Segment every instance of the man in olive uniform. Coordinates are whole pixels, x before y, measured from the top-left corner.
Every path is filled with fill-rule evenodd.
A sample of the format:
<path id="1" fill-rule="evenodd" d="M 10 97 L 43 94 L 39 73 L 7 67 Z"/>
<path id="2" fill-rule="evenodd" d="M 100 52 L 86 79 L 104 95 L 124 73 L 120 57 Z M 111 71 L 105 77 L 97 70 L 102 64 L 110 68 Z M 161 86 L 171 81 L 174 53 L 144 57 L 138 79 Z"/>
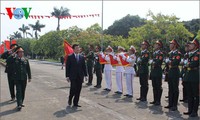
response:
<path id="1" fill-rule="evenodd" d="M 141 53 L 140 57 L 137 63 L 138 64 L 139 72 L 139 78 L 141 87 L 140 88 L 140 97 L 136 99 L 141 101 L 145 101 L 147 100 L 148 86 L 148 76 L 149 72 L 148 68 L 149 56 L 149 51 L 146 49 L 151 45 L 147 42 L 149 41 L 143 41 L 143 43 L 141 45 L 142 50 Z"/>
<path id="2" fill-rule="evenodd" d="M 89 52 L 86 56 L 87 62 L 87 69 L 89 77 L 88 83 L 86 85 L 90 86 L 91 84 L 92 86 L 93 74 L 94 60 L 94 54 L 93 49 L 94 49 L 93 45 L 89 45 Z"/>
<path id="3" fill-rule="evenodd" d="M 96 49 L 95 58 L 94 70 L 96 74 L 97 80 L 97 85 L 96 85 L 93 87 L 100 88 L 101 88 L 102 76 L 102 66 L 99 61 L 99 53 L 101 49 L 101 47 L 100 46 L 96 46 L 95 49 Z"/>
<path id="4" fill-rule="evenodd" d="M 199 98 L 199 57 L 200 53 L 198 47 L 199 49 L 199 44 L 198 40 L 194 39 L 189 45 L 189 59 L 188 59 L 186 75 L 188 96 L 188 111 L 183 113 L 186 115 L 190 115 L 190 117 L 197 117 L 198 115 Z"/>
<path id="5" fill-rule="evenodd" d="M 25 96 L 25 91 L 27 83 L 27 79 L 28 77 L 28 82 L 31 82 L 31 72 L 29 62 L 25 57 L 24 59 L 24 51 L 21 46 L 18 46 L 15 50 L 16 54 L 12 54 L 8 59 L 8 61 L 12 62 L 13 64 L 15 78 L 16 90 L 17 94 L 16 92 L 17 104 L 17 109 L 20 110 L 21 110 L 22 107 L 24 107 L 23 103 Z M 12 55 L 14 58 L 15 59 L 10 59 L 11 57 Z"/>
<path id="6" fill-rule="evenodd" d="M 14 101 L 15 99 L 15 92 L 14 88 L 15 84 L 14 83 L 13 68 L 13 64 L 6 60 L 6 66 L 5 71 L 7 74 L 8 81 L 10 94 L 11 96 L 11 101 Z M 10 46 L 10 50 L 5 52 L 2 54 L 1 58 L 6 59 L 13 53 L 15 49 L 18 45 L 17 44 L 13 44 Z M 13 58 L 14 57 L 10 58 L 13 59 Z"/>
<path id="7" fill-rule="evenodd" d="M 187 53 L 184 54 L 184 58 L 183 58 L 181 63 L 182 67 L 181 73 L 182 81 L 183 91 L 182 89 L 183 93 L 183 99 L 179 101 L 181 102 L 183 102 L 187 103 L 188 99 L 187 88 L 186 84 L 187 85 L 186 75 L 185 77 L 186 74 L 185 73 L 187 69 L 186 65 L 187 65 L 188 60 L 189 56 L 189 46 L 187 42 L 185 45 L 185 52 Z"/>
<path id="8" fill-rule="evenodd" d="M 169 53 L 169 59 L 165 61 L 168 63 L 169 63 L 168 80 L 169 92 L 168 96 L 169 94 L 169 102 L 168 106 L 165 106 L 165 108 L 169 108 L 170 110 L 175 111 L 177 110 L 177 106 L 179 93 L 179 87 L 178 89 L 179 84 L 179 80 L 180 74 L 179 66 L 181 59 L 181 54 L 178 50 L 177 47 L 178 49 L 179 45 L 178 43 L 174 38 L 171 42 L 170 40 L 170 49 L 171 51 Z"/>
<path id="9" fill-rule="evenodd" d="M 160 102 L 162 94 L 163 89 L 162 88 L 162 68 L 161 68 L 163 60 L 163 54 L 161 50 L 160 50 L 163 46 L 162 42 L 160 41 L 156 41 L 156 43 L 154 45 L 155 52 L 153 54 L 153 60 L 151 64 L 152 65 L 152 69 L 150 75 L 151 81 L 152 79 L 153 93 L 153 98 L 154 98 L 153 102 L 149 102 L 151 103 L 149 104 L 160 105 Z"/>

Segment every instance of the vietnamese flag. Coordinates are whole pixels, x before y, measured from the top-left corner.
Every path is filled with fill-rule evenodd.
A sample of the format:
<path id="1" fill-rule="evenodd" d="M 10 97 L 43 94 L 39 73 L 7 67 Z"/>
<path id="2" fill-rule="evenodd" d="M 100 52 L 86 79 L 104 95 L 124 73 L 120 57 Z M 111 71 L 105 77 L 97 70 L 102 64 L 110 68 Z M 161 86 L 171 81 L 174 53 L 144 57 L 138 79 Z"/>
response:
<path id="1" fill-rule="evenodd" d="M 7 50 L 10 50 L 10 41 L 6 40 L 5 41 L 5 45 Z"/>
<path id="2" fill-rule="evenodd" d="M 122 65 L 125 66 L 127 66 L 131 64 L 125 60 L 124 61 L 121 55 L 119 55 L 120 60 Z M 126 54 L 124 54 L 126 57 L 127 59 L 128 55 Z"/>
<path id="3" fill-rule="evenodd" d="M 4 52 L 4 44 L 1 44 L 0 47 L 0 54 L 3 54 Z"/>
<path id="4" fill-rule="evenodd" d="M 116 66 L 118 66 L 119 65 L 118 61 L 113 58 L 113 57 L 114 56 L 109 54 L 110 60 L 111 65 Z"/>
<path id="5" fill-rule="evenodd" d="M 64 41 L 64 46 L 65 58 L 65 63 L 67 60 L 68 55 L 73 53 L 74 52 L 70 44 L 65 40 Z"/>

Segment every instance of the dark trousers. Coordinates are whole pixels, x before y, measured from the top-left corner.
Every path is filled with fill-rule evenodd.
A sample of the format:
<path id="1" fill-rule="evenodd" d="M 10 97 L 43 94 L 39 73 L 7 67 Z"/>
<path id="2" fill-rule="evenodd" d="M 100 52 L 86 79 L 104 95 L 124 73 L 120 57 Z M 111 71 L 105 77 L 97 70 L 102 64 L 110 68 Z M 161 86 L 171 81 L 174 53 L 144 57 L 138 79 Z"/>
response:
<path id="1" fill-rule="evenodd" d="M 168 82 L 169 90 L 169 94 L 168 92 L 169 98 L 169 106 L 172 107 L 177 107 L 178 100 L 179 94 L 179 87 L 178 89 L 179 83 L 179 79 L 180 78 L 176 77 L 171 78 L 173 77 L 170 78 L 170 76 Z"/>
<path id="2" fill-rule="evenodd" d="M 188 96 L 188 112 L 194 113 L 198 113 L 199 99 L 199 83 L 195 82 L 188 82 L 187 85 L 188 90 L 187 88 Z"/>
<path id="3" fill-rule="evenodd" d="M 162 88 L 162 76 L 161 78 L 157 77 L 152 77 L 152 82 L 153 90 L 153 94 L 154 102 L 156 102 L 160 103 L 161 98 L 163 89 Z"/>
<path id="4" fill-rule="evenodd" d="M 102 77 L 102 71 L 100 67 L 99 69 L 95 69 L 97 80 L 97 85 L 100 85 L 101 87 Z"/>
<path id="5" fill-rule="evenodd" d="M 71 86 L 70 84 L 70 88 L 69 101 L 72 101 L 73 96 L 74 97 L 73 102 L 74 105 L 78 105 L 80 94 L 82 86 L 82 81 L 81 83 L 82 79 L 81 81 L 79 77 L 76 79 L 70 80 Z"/>
<path id="6" fill-rule="evenodd" d="M 18 80 L 16 83 L 16 92 L 17 104 L 18 106 L 22 105 L 25 97 L 25 91 L 27 83 L 27 80 Z"/>
<path id="7" fill-rule="evenodd" d="M 92 85 L 93 75 L 93 66 L 87 66 L 87 69 L 89 77 L 88 83 L 91 83 Z"/>
<path id="8" fill-rule="evenodd" d="M 15 98 L 15 90 L 14 86 L 15 86 L 14 80 L 12 76 L 14 74 L 10 73 L 7 73 L 7 75 L 9 87 L 10 94 L 11 98 Z"/>
<path id="9" fill-rule="evenodd" d="M 141 88 L 140 86 L 140 98 L 146 100 L 147 99 L 148 87 L 148 74 L 140 74 L 139 79 Z"/>
<path id="10" fill-rule="evenodd" d="M 187 82 L 186 81 L 182 81 L 183 91 L 183 100 L 186 101 L 188 100 L 188 95 L 187 90 L 188 92 L 187 87 Z"/>

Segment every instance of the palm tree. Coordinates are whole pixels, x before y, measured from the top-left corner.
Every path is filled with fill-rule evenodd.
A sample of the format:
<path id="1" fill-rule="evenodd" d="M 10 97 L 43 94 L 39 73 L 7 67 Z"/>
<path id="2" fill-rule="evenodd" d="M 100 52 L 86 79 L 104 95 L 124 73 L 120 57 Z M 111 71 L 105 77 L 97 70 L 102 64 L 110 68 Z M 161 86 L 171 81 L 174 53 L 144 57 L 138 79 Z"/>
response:
<path id="1" fill-rule="evenodd" d="M 21 30 L 23 34 L 23 38 L 25 38 L 25 33 L 27 35 L 27 30 L 31 30 L 30 29 L 29 27 L 24 25 L 23 23 L 21 28 L 19 28 L 20 32 Z M 26 37 L 27 37 L 28 36 L 26 36 Z"/>
<path id="2" fill-rule="evenodd" d="M 61 17 L 68 16 L 70 16 L 69 9 L 68 8 L 64 8 L 62 7 L 59 9 L 55 7 L 54 6 L 54 10 L 51 14 L 51 15 L 56 17 L 57 19 L 58 17 L 58 22 L 57 31 L 61 30 L 60 29 L 60 21 Z"/>
<path id="3" fill-rule="evenodd" d="M 36 20 L 38 21 L 34 24 L 36 25 L 30 24 L 29 25 L 35 32 L 35 38 L 38 39 L 38 35 L 37 31 L 41 32 L 41 28 L 44 28 L 46 26 L 44 25 L 39 23 L 39 20 Z"/>
<path id="4" fill-rule="evenodd" d="M 17 39 L 23 38 L 22 37 L 22 36 L 20 32 L 16 31 L 17 32 L 13 32 L 13 37 Z"/>

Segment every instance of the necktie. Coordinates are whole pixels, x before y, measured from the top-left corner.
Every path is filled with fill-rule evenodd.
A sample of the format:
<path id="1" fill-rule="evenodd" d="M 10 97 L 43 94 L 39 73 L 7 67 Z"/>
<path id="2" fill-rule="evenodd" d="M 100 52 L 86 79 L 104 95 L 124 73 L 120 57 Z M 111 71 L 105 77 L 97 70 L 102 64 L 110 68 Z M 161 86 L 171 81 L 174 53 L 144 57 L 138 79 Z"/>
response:
<path id="1" fill-rule="evenodd" d="M 76 57 L 77 63 L 79 61 L 79 57 L 77 53 Z"/>

